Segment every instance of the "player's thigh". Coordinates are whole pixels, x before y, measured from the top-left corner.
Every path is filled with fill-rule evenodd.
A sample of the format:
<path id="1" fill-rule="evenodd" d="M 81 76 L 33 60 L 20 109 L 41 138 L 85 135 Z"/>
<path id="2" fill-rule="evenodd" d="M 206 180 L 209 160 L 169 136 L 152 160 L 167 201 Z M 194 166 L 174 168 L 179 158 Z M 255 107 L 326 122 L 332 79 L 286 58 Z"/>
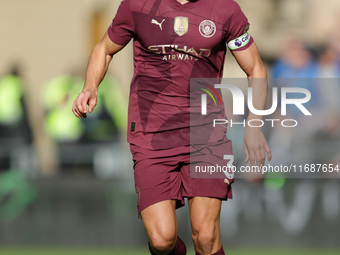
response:
<path id="1" fill-rule="evenodd" d="M 204 242 L 216 242 L 217 245 L 219 245 L 219 240 L 220 236 L 219 231 L 219 226 L 221 206 L 221 199 L 208 197 L 194 197 L 188 199 L 189 205 L 190 217 L 191 221 L 192 231 L 194 242 L 200 241 L 199 238 Z"/>
<path id="2" fill-rule="evenodd" d="M 141 215 L 143 222 L 145 228 L 149 239 L 151 243 L 156 242 L 171 242 L 176 240 L 178 231 L 176 215 L 176 200 L 166 200 L 154 204 L 148 207 L 141 211 Z"/>

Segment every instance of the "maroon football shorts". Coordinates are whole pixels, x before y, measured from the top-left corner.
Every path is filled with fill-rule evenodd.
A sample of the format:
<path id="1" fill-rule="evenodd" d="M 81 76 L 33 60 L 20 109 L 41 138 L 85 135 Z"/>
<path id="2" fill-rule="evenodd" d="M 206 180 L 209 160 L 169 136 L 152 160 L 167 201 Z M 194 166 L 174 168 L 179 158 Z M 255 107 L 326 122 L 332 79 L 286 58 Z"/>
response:
<path id="1" fill-rule="evenodd" d="M 162 201 L 169 200 L 176 200 L 176 208 L 184 206 L 184 198 L 199 197 L 206 197 L 219 198 L 223 200 L 232 199 L 232 193 L 231 186 L 233 179 L 227 179 L 223 173 L 217 178 L 211 176 L 219 176 L 205 173 L 201 175 L 194 174 L 195 177 L 204 177 L 205 174 L 208 178 L 191 178 L 190 173 L 190 169 L 194 170 L 197 164 L 200 170 L 205 163 L 205 158 L 213 156 L 213 164 L 226 165 L 226 161 L 223 158 L 224 155 L 232 155 L 232 142 L 226 138 L 225 140 L 214 144 L 210 144 L 199 147 L 200 146 L 186 146 L 163 150 L 153 150 L 142 148 L 132 144 L 130 146 L 134 162 L 134 171 L 135 187 L 138 199 L 137 200 L 138 213 L 149 206 Z"/>

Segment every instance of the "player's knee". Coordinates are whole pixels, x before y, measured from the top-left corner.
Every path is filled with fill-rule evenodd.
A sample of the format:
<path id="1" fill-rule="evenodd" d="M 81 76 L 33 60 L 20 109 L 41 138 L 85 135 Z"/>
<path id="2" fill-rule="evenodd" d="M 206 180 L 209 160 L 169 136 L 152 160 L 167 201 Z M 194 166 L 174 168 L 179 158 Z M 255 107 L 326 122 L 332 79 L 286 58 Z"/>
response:
<path id="1" fill-rule="evenodd" d="M 198 231 L 192 230 L 192 239 L 195 247 L 198 246 Z"/>
<path id="2" fill-rule="evenodd" d="M 149 237 L 150 241 L 149 239 L 151 245 L 154 250 L 161 254 L 167 254 L 171 251 L 172 251 L 176 243 L 176 236 L 171 234 L 161 235 L 156 233 Z"/>
<path id="3" fill-rule="evenodd" d="M 203 233 L 199 233 L 197 240 L 199 246 L 205 248 L 203 249 L 207 249 L 212 248 L 216 237 L 214 236 L 213 232 L 201 232 Z"/>
<path id="4" fill-rule="evenodd" d="M 205 227 L 207 228 L 202 228 L 199 230 L 197 230 L 192 232 L 192 236 L 195 247 L 199 247 L 205 249 L 203 250 L 208 250 L 212 249 L 214 243 L 217 237 L 217 233 L 215 228 L 213 227 Z"/>

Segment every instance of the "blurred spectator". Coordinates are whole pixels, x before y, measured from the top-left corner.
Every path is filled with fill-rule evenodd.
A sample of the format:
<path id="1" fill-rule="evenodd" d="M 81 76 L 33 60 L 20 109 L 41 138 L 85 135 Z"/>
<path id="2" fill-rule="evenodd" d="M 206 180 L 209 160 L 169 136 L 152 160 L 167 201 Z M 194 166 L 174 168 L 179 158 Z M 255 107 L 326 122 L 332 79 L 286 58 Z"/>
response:
<path id="1" fill-rule="evenodd" d="M 119 86 L 113 77 L 107 76 L 101 83 L 98 93 L 98 100 L 97 105 L 93 112 L 87 115 L 87 119 L 80 119 L 75 117 L 72 112 L 72 108 L 73 100 L 83 88 L 84 84 L 84 80 L 76 75 L 62 75 L 52 79 L 47 83 L 42 91 L 42 103 L 46 112 L 44 122 L 44 128 L 47 134 L 57 143 L 60 165 L 64 169 L 75 169 L 80 166 L 90 166 L 94 164 L 93 159 L 97 152 L 107 145 L 111 145 L 121 141 L 120 139 L 125 136 L 127 121 L 127 104 Z"/>
<path id="2" fill-rule="evenodd" d="M 299 34 L 290 34 L 287 38 L 284 44 L 281 57 L 274 65 L 272 69 L 272 77 L 275 78 L 272 85 L 279 88 L 286 87 L 295 87 L 307 89 L 311 94 L 311 100 L 303 105 L 313 114 L 313 117 L 318 118 L 315 114 L 314 110 L 318 109 L 320 101 L 319 98 L 319 93 L 316 80 L 311 78 L 316 78 L 318 73 L 318 65 L 304 44 L 303 40 Z M 274 157 L 271 163 L 275 165 L 294 163 L 298 164 L 308 162 L 312 163 L 314 151 L 312 149 L 314 144 L 311 138 L 320 128 L 317 121 L 313 121 L 302 113 L 301 110 L 294 105 L 287 105 L 287 115 L 282 117 L 280 108 L 272 116 L 273 119 L 293 119 L 298 122 L 298 128 L 288 128 L 278 125 L 273 128 L 269 142 Z M 293 99 L 304 98 L 306 95 L 299 93 L 288 93 L 286 98 Z M 279 105 L 281 105 L 281 97 L 279 97 Z"/>
<path id="3" fill-rule="evenodd" d="M 272 76 L 275 80 L 275 87 L 298 87 L 307 89 L 311 94 L 311 99 L 303 105 L 309 109 L 317 109 L 320 104 L 320 91 L 314 78 L 318 78 L 318 74 L 319 66 L 316 60 L 314 60 L 312 55 L 305 45 L 302 37 L 295 32 L 289 35 L 285 41 L 283 48 L 281 57 L 274 65 L 272 69 Z M 301 117 L 301 112 L 295 105 L 288 105 L 287 108 L 288 115 L 295 118 Z M 305 96 L 300 93 L 289 93 L 287 98 L 294 99 L 302 98 Z"/>
<path id="4" fill-rule="evenodd" d="M 12 74 L 4 75 L 0 80 L 0 122 L 2 125 L 9 126 L 16 125 L 20 120 L 22 118 L 23 112 L 21 101 L 23 95 L 23 91 L 22 80 L 18 75 L 16 69 Z"/>
<path id="5" fill-rule="evenodd" d="M 274 119 L 287 118 L 295 119 L 298 123 L 297 129 L 289 129 L 278 126 L 274 128 L 269 142 L 272 149 L 273 155 L 280 155 L 279 159 L 275 156 L 272 163 L 277 164 L 284 164 L 293 163 L 297 164 L 316 163 L 325 163 L 335 156 L 339 151 L 338 141 L 333 139 L 339 137 L 340 130 L 339 126 L 340 120 L 340 104 L 338 98 L 340 96 L 339 81 L 340 70 L 339 61 L 339 51 L 338 40 L 333 40 L 329 42 L 319 51 L 317 61 L 313 59 L 311 52 L 304 46 L 303 39 L 297 35 L 292 35 L 287 40 L 284 46 L 282 57 L 273 65 L 272 74 L 275 87 L 294 87 L 305 88 L 311 92 L 311 100 L 303 105 L 311 112 L 312 116 L 304 116 L 296 106 L 290 104 L 287 108 L 287 116 L 280 116 L 278 111 Z M 292 93 L 287 98 L 300 98 L 305 96 Z M 318 150 L 319 147 L 328 148 L 322 151 Z M 328 79 L 317 79 L 319 78 L 330 78 Z M 327 140 L 328 137 L 332 137 L 332 139 Z"/>
<path id="6" fill-rule="evenodd" d="M 319 65 L 318 70 L 319 68 L 318 74 L 317 74 L 319 78 L 340 78 L 340 51 L 337 49 L 336 44 L 335 46 L 333 42 L 324 46 L 320 49 L 319 54 L 318 61 Z"/>
<path id="7" fill-rule="evenodd" d="M 83 81 L 79 78 L 69 75 L 62 75 L 51 80 L 44 88 L 42 98 L 43 104 L 47 111 L 45 119 L 44 124 L 45 129 L 50 136 L 56 140 L 61 141 L 71 141 L 80 139 L 84 132 L 82 124 L 80 119 L 75 118 L 69 113 L 72 108 L 72 98 L 77 95 L 78 91 L 80 91 L 83 85 Z"/>
<path id="8" fill-rule="evenodd" d="M 20 153 L 18 152 L 19 148 L 24 149 L 26 144 L 30 144 L 32 141 L 31 132 L 28 123 L 24 100 L 24 87 L 22 78 L 20 76 L 20 70 L 18 66 L 14 65 L 10 73 L 0 77 L 0 170 L 12 167 L 16 164 L 15 160 Z"/>
<path id="9" fill-rule="evenodd" d="M 321 78 L 328 78 L 326 79 L 319 80 L 320 93 L 320 97 L 322 98 L 322 103 L 323 111 L 327 113 L 327 118 L 324 125 L 321 135 L 325 138 L 329 138 L 333 139 L 340 136 L 340 101 L 339 103 L 340 89 L 339 87 L 340 83 L 340 48 L 338 44 L 338 41 L 340 37 L 340 33 L 338 33 L 334 36 L 334 40 L 330 41 L 319 50 L 319 67 L 318 76 Z"/>
<path id="10" fill-rule="evenodd" d="M 113 78 L 108 75 L 102 82 L 100 86 L 97 105 L 95 109 L 88 117 L 90 121 L 76 118 L 71 112 L 73 100 L 83 88 L 84 80 L 76 76 L 70 75 L 63 75 L 53 79 L 47 83 L 43 91 L 42 98 L 43 104 L 47 111 L 44 124 L 46 132 L 57 141 L 61 142 L 74 141 L 80 140 L 86 142 L 116 140 L 117 134 L 124 134 L 126 129 L 127 117 L 126 118 L 127 105 L 125 102 L 124 97 L 117 82 Z"/>
<path id="11" fill-rule="evenodd" d="M 290 35 L 287 39 L 285 45 L 284 43 L 283 52 L 281 58 L 275 63 L 272 69 L 272 78 L 315 78 L 317 75 L 317 63 L 313 60 L 312 56 L 305 46 L 301 37 L 294 35 Z"/>

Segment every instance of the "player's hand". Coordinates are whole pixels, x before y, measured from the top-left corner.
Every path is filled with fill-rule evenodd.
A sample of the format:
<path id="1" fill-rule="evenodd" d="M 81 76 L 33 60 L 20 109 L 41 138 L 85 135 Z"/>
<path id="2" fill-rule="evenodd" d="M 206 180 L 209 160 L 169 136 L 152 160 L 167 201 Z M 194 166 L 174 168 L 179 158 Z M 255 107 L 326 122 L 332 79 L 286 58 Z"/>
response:
<path id="1" fill-rule="evenodd" d="M 84 117 L 85 119 L 87 116 L 87 105 L 89 105 L 89 109 L 88 110 L 90 114 L 94 109 L 97 103 L 97 91 L 87 90 L 80 93 L 79 94 L 75 100 L 73 104 L 72 110 L 76 117 L 80 118 Z"/>
<path id="2" fill-rule="evenodd" d="M 267 151 L 267 156 L 269 161 L 270 161 L 272 157 L 270 148 L 269 147 L 265 137 L 261 130 L 261 128 L 253 127 L 247 127 L 245 131 L 244 142 L 245 156 L 246 156 L 245 160 L 246 164 L 250 159 L 251 166 L 258 166 L 260 170 L 261 169 L 265 162 L 266 157 L 266 153 Z"/>

